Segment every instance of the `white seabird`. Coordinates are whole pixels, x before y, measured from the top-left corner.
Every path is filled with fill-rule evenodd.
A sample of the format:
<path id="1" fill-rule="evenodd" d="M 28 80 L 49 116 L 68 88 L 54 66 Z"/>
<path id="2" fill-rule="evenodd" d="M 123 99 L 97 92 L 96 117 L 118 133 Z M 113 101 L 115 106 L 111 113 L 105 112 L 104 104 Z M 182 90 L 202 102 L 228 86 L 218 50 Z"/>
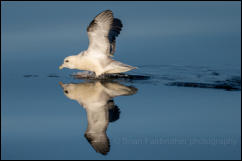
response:
<path id="1" fill-rule="evenodd" d="M 122 23 L 120 19 L 114 18 L 111 10 L 105 10 L 96 16 L 91 22 L 87 28 L 87 30 L 89 41 L 89 46 L 87 50 L 83 51 L 77 55 L 68 56 L 64 59 L 64 63 L 58 69 L 66 68 L 84 70 L 95 72 L 96 76 L 97 77 L 105 73 L 120 73 L 128 71 L 137 68 L 132 66 L 124 64 L 118 61 L 116 61 L 111 58 L 114 54 L 115 50 L 116 38 L 119 35 L 122 28 Z"/>

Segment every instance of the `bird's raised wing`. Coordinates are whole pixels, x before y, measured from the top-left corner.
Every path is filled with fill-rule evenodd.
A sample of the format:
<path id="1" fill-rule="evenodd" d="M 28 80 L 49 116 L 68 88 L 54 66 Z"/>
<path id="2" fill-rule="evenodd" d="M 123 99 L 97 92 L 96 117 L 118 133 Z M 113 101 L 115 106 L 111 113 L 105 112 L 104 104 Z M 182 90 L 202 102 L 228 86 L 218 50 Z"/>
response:
<path id="1" fill-rule="evenodd" d="M 113 14 L 111 10 L 105 10 L 96 16 L 91 22 L 87 28 L 89 43 L 88 52 L 91 51 L 90 53 L 95 53 L 106 54 L 107 56 L 111 56 L 114 54 L 116 46 L 115 44 L 116 38 L 119 35 L 122 28 L 122 23 L 119 19 L 115 18 L 113 18 Z"/>

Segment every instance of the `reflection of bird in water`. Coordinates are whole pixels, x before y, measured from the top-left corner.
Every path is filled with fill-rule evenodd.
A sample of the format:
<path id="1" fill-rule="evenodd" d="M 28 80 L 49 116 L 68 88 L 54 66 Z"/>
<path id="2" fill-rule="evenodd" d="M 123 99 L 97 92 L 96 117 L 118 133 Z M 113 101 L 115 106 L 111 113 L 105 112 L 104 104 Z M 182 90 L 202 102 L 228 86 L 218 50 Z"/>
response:
<path id="1" fill-rule="evenodd" d="M 137 68 L 126 64 L 116 61 L 111 58 L 114 54 L 116 46 L 116 37 L 119 35 L 123 25 L 120 19 L 114 18 L 111 10 L 105 10 L 94 18 L 89 25 L 87 29 L 88 36 L 89 40 L 89 46 L 87 50 L 80 53 L 76 55 L 69 56 L 65 58 L 63 64 L 58 69 L 66 68 L 84 70 L 95 72 L 97 77 L 105 73 L 120 73 L 128 71 Z"/>
<path id="2" fill-rule="evenodd" d="M 59 83 L 62 87 L 65 95 L 70 99 L 75 100 L 82 105 L 85 109 L 87 113 L 88 125 L 87 129 L 85 133 L 85 136 L 88 141 L 96 151 L 104 155 L 108 153 L 110 149 L 110 144 L 106 132 L 109 123 L 118 120 L 120 112 L 118 106 L 115 105 L 113 99 L 114 97 L 124 95 L 131 95 L 136 93 L 137 89 L 133 87 L 129 86 L 125 86 L 115 82 L 107 82 L 95 81 L 93 82 L 85 82 L 77 84 L 64 84 L 61 82 Z"/>

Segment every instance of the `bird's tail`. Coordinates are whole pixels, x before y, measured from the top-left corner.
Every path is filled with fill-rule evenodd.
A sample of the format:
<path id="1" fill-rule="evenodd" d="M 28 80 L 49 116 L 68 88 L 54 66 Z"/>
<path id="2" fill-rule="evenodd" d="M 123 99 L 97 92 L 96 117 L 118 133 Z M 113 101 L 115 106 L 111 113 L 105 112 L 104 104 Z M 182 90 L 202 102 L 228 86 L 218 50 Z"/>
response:
<path id="1" fill-rule="evenodd" d="M 124 64 L 118 61 L 114 61 L 107 67 L 107 71 L 104 73 L 121 73 L 129 71 L 137 68 L 138 67 L 129 66 L 131 65 Z"/>

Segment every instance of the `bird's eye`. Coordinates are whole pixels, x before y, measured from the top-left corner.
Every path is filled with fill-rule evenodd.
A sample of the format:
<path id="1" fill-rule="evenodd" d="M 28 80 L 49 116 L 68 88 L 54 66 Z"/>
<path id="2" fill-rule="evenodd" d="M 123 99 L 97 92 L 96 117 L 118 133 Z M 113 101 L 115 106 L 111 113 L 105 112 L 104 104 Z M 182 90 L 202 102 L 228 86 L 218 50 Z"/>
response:
<path id="1" fill-rule="evenodd" d="M 63 91 L 67 94 L 68 94 L 68 91 L 67 90 Z"/>
<path id="2" fill-rule="evenodd" d="M 65 60 L 65 62 L 69 62 L 69 60 Z"/>

